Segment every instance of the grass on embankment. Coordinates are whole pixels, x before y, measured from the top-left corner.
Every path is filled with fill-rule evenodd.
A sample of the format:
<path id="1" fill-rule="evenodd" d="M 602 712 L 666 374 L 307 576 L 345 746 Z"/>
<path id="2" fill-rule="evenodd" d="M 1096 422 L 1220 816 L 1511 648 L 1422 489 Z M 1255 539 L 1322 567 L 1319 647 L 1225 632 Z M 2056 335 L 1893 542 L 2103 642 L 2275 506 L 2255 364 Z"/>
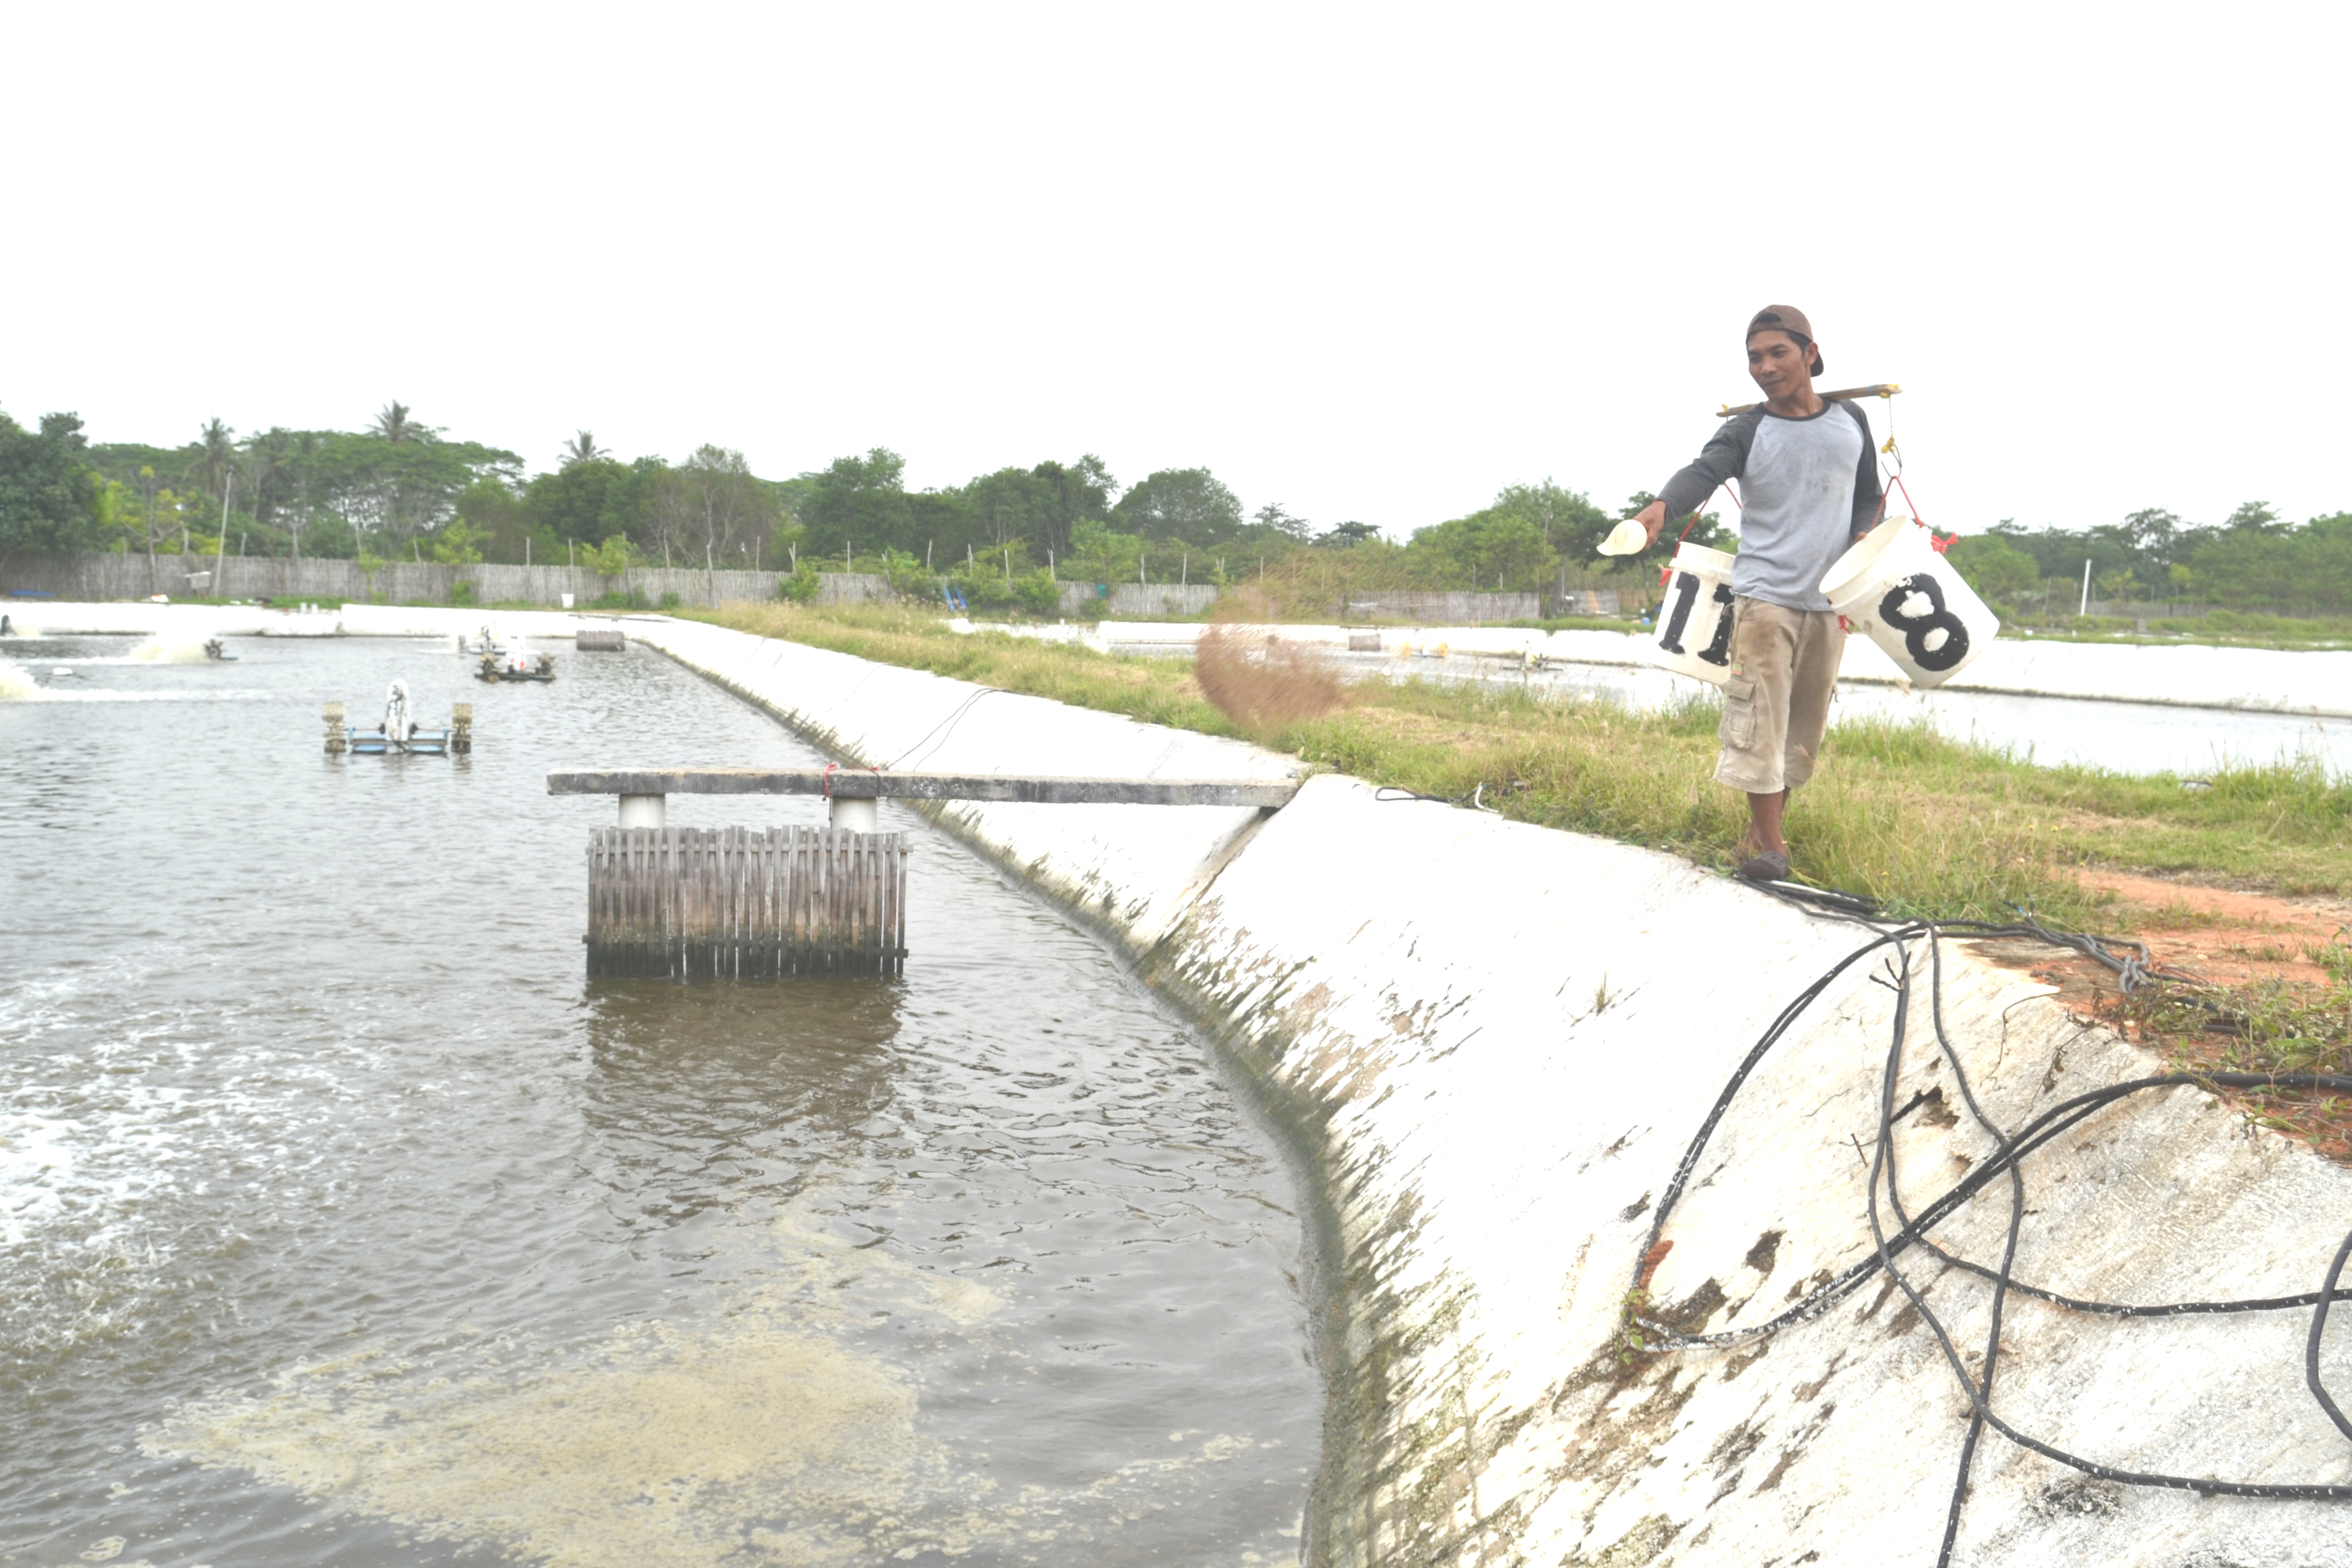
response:
<path id="1" fill-rule="evenodd" d="M 2041 767 L 1910 724 L 1844 722 L 1832 731 L 1816 782 L 1797 794 L 1788 820 L 1799 873 L 1809 881 L 1870 893 L 1903 912 L 2004 921 L 2023 905 L 2053 922 L 2128 930 L 2134 911 L 2081 886 L 2070 870 L 2087 865 L 2309 894 L 2352 892 L 2352 786 L 2329 784 L 2315 768 L 2251 768 L 2210 776 L 2211 789 L 2188 792 L 2172 774 L 2131 777 L 2080 767 Z M 1601 701 L 1546 702 L 1517 690 L 1370 682 L 1350 688 L 1350 705 L 1330 715 L 1248 734 L 1204 698 L 1188 660 L 1125 658 L 998 634 L 955 635 L 935 617 L 895 607 L 742 605 L 701 616 L 719 624 L 1167 725 L 1254 740 L 1321 766 L 1436 796 L 1467 796 L 1483 783 L 1485 801 L 1512 818 L 1660 848 L 1712 867 L 1727 867 L 1745 820 L 1744 797 L 1714 784 L 1716 709 L 1711 702 L 1646 715 Z"/>
<path id="2" fill-rule="evenodd" d="M 2127 616 L 2065 616 L 2047 622 L 2015 616 L 2002 629 L 2003 637 L 2031 637 L 2035 640 L 2129 643 L 2159 646 L 2238 647 L 2294 651 L 2343 647 L 2352 643 L 2352 619 L 2342 617 L 2299 617 L 2215 610 L 2202 616 L 2149 618 L 2142 622 Z"/>

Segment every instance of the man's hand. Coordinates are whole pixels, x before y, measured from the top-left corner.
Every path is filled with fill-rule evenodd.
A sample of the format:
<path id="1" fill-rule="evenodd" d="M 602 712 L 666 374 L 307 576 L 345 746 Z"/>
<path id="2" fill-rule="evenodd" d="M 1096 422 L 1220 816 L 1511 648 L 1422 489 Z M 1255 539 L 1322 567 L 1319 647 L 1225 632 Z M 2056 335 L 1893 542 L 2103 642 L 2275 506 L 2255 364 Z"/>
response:
<path id="1" fill-rule="evenodd" d="M 1655 545 L 1667 520 L 1665 503 L 1660 500 L 1652 502 L 1636 514 L 1633 520 L 1644 527 L 1647 536 L 1646 549 Z"/>

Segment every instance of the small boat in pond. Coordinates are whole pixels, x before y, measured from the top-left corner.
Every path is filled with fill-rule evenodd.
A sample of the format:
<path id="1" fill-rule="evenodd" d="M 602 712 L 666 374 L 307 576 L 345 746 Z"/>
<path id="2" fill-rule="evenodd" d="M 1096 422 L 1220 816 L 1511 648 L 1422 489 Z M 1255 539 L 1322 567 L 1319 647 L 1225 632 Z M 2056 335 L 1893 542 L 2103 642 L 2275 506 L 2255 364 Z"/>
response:
<path id="1" fill-rule="evenodd" d="M 554 679 L 554 658 L 548 654 L 530 655 L 517 644 L 502 653 L 485 653 L 480 658 L 476 673 L 478 679 L 486 682 L 551 681 Z"/>

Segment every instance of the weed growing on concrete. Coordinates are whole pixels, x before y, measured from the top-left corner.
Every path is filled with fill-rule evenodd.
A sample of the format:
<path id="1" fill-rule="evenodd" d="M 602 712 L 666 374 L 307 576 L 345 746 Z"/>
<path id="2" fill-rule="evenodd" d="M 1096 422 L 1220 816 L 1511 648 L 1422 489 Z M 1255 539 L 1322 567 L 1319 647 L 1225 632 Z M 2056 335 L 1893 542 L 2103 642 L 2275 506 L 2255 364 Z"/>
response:
<path id="1" fill-rule="evenodd" d="M 2285 980 L 2265 980 L 2232 986 L 2178 984 L 2151 985 L 2117 1000 L 2111 1013 L 2139 1038 L 2161 1051 L 2174 1071 L 2352 1074 L 2352 952 L 2338 942 L 2324 964 L 2332 978 L 2325 986 Z M 2251 1123 L 2302 1138 L 2333 1159 L 2352 1162 L 2352 1101 L 2311 1092 L 2234 1092 L 2228 1097 Z"/>
<path id="2" fill-rule="evenodd" d="M 1621 1367 L 1633 1367 L 1638 1356 L 1645 1356 L 1650 1352 L 1641 1319 L 1652 1310 L 1651 1294 L 1645 1288 L 1635 1288 L 1626 1293 L 1621 1311 L 1620 1321 L 1612 1336 L 1611 1352 Z"/>

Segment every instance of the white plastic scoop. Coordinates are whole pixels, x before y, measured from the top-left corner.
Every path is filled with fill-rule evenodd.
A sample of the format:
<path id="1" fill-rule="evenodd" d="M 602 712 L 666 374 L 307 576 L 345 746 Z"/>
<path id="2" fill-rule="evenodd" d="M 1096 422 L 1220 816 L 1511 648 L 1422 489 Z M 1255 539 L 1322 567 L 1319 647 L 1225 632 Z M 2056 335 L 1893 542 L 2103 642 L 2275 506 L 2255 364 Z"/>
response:
<path id="1" fill-rule="evenodd" d="M 1647 531 L 1639 521 L 1629 519 L 1620 523 L 1599 545 L 1599 552 L 1604 555 L 1627 555 L 1639 552 L 1647 547 L 1649 541 Z"/>

